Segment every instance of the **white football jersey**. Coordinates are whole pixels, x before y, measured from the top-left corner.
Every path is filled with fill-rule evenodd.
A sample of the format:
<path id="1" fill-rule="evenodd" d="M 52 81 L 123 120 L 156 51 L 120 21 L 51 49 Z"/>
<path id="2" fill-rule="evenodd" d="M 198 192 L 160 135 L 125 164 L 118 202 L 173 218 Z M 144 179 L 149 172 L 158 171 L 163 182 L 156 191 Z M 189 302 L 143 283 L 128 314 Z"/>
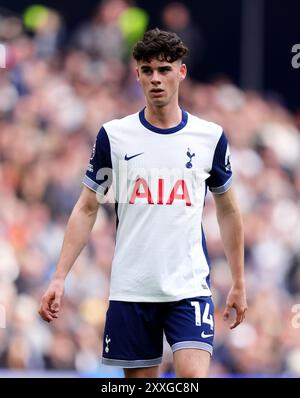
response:
<path id="1" fill-rule="evenodd" d="M 104 196 L 112 182 L 116 202 L 117 222 L 116 243 L 112 266 L 110 294 L 109 300 L 137 302 L 169 302 L 191 297 L 211 295 L 209 278 L 210 266 L 202 224 L 202 215 L 207 187 L 213 192 L 221 194 L 229 189 L 232 179 L 228 143 L 222 128 L 218 125 L 204 120 L 182 111 L 182 122 L 174 128 L 160 129 L 148 123 L 143 111 L 118 120 L 113 120 L 107 123 L 100 129 L 92 153 L 89 166 L 83 181 L 86 186 Z"/>

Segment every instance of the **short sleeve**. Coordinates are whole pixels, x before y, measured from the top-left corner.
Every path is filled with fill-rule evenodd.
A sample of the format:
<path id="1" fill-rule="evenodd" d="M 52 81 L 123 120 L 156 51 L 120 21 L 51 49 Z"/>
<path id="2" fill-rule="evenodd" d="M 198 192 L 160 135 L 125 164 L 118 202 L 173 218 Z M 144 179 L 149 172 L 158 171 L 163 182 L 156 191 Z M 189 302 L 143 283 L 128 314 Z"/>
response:
<path id="1" fill-rule="evenodd" d="M 97 136 L 96 141 L 93 147 L 91 155 L 89 164 L 85 175 L 82 183 L 92 190 L 100 194 L 105 195 L 107 192 L 112 182 L 112 170 L 111 151 L 109 139 L 106 130 L 102 127 L 99 132 Z"/>
<path id="2" fill-rule="evenodd" d="M 222 194 L 227 191 L 230 187 L 232 183 L 232 173 L 230 159 L 230 152 L 227 138 L 223 131 L 215 149 L 212 165 L 209 178 L 207 180 L 207 185 L 212 193 Z"/>

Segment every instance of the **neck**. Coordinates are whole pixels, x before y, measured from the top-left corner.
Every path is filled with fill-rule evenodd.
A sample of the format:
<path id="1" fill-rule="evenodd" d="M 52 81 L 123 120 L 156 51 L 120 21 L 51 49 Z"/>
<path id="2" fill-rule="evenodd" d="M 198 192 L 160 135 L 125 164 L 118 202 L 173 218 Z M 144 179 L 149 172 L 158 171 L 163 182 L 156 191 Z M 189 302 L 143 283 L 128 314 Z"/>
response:
<path id="1" fill-rule="evenodd" d="M 177 104 L 173 107 L 174 106 L 155 107 L 149 104 L 147 104 L 145 111 L 145 117 L 148 122 L 153 125 L 157 127 L 165 129 L 170 128 L 176 126 L 181 122 L 182 118 L 182 112 L 177 102 Z"/>

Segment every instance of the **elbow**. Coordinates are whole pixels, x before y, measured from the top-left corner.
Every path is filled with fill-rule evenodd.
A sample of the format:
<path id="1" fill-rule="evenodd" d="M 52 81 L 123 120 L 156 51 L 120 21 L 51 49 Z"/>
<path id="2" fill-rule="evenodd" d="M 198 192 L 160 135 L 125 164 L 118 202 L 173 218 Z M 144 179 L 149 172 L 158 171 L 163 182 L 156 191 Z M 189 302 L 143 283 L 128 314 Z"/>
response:
<path id="1" fill-rule="evenodd" d="M 98 205 L 97 207 L 88 205 L 84 205 L 80 207 L 79 211 L 85 214 L 86 216 L 91 217 L 96 216 L 98 209 Z"/>
<path id="2" fill-rule="evenodd" d="M 99 207 L 99 203 L 96 196 L 95 192 L 85 187 L 82 192 L 75 206 L 74 210 L 77 212 L 89 217 L 95 217 L 97 213 Z"/>
<path id="3" fill-rule="evenodd" d="M 74 210 L 79 213 L 83 214 L 86 216 L 91 217 L 96 216 L 99 206 L 98 202 L 94 202 L 94 200 L 92 203 L 88 201 L 79 201 L 75 206 Z"/>
<path id="4" fill-rule="evenodd" d="M 218 222 L 220 225 L 224 223 L 229 222 L 233 223 L 237 226 L 239 226 L 242 230 L 243 228 L 243 222 L 241 213 L 239 209 L 237 208 L 231 208 L 223 211 L 218 211 L 217 214 L 217 218 Z"/>

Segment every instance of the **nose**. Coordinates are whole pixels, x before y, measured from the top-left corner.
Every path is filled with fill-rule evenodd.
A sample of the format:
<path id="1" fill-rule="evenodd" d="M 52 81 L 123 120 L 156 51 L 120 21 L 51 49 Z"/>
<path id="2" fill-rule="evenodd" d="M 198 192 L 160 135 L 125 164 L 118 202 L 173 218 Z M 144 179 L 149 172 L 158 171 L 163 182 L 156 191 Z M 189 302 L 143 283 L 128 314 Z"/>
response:
<path id="1" fill-rule="evenodd" d="M 154 70 L 152 74 L 151 83 L 155 85 L 157 85 L 161 83 L 158 71 Z"/>

